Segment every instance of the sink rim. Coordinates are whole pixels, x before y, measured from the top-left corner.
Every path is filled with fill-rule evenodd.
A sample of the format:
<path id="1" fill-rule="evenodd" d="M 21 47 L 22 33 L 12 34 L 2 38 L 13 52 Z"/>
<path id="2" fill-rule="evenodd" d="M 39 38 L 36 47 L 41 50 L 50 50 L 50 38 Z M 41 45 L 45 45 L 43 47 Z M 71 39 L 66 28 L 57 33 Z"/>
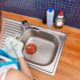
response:
<path id="1" fill-rule="evenodd" d="M 64 42 L 66 38 L 66 33 L 61 32 L 57 31 L 50 30 L 39 27 L 33 25 L 31 26 L 36 27 L 40 30 L 44 32 L 46 32 L 53 35 L 54 33 L 55 35 L 53 36 L 56 36 L 56 38 L 57 38 L 59 43 L 59 47 L 57 53 L 56 54 L 56 58 L 55 56 L 52 62 L 50 62 L 52 63 L 46 66 L 39 65 L 34 63 L 28 62 L 30 61 L 27 62 L 30 66 L 31 67 L 39 70 L 43 72 L 53 76 L 55 74 L 56 70 L 59 60 L 61 54 L 64 44 Z M 64 37 L 62 39 L 58 37 L 59 34 L 62 36 Z M 60 41 L 60 39 L 61 39 L 61 40 Z M 48 69 L 50 70 L 47 70 Z M 57 34 L 58 34 L 58 35 L 57 35 Z"/>
<path id="2" fill-rule="evenodd" d="M 51 62 L 48 62 L 48 64 L 39 64 L 35 62 L 28 59 L 25 59 L 31 63 L 41 66 L 47 66 L 52 64 L 55 58 L 55 56 L 56 56 L 60 46 L 60 40 L 57 35 L 50 33 L 50 31 L 48 32 L 45 30 L 40 30 L 42 29 L 37 30 L 33 29 L 30 29 L 26 30 L 22 36 L 21 36 L 20 40 L 22 40 L 24 38 L 25 34 L 27 34 L 28 30 L 29 31 L 30 34 L 30 31 L 34 31 L 41 32 L 39 31 L 47 33 L 53 36 L 55 37 L 53 38 L 56 38 L 58 43 L 58 47 L 56 52 L 54 58 L 51 59 Z"/>

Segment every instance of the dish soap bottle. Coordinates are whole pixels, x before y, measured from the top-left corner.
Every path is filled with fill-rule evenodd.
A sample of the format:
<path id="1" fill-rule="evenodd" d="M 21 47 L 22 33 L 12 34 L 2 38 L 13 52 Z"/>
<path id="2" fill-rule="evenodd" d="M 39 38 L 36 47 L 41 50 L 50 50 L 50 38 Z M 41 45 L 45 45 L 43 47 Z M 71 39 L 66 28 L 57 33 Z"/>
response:
<path id="1" fill-rule="evenodd" d="M 51 6 L 47 11 L 47 23 L 48 27 L 52 27 L 53 25 L 54 14 L 54 10 Z"/>
<path id="2" fill-rule="evenodd" d="M 64 23 L 64 15 L 62 10 L 61 10 L 55 21 L 55 28 L 59 29 L 63 27 Z"/>

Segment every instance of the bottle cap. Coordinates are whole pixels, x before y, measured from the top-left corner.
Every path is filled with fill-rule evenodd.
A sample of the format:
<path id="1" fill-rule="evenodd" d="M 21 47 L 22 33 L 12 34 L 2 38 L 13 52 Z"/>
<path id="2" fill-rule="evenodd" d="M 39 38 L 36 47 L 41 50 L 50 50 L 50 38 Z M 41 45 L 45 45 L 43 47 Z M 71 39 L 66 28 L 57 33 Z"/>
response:
<path id="1" fill-rule="evenodd" d="M 53 8 L 51 6 L 48 10 L 50 11 L 48 12 L 52 12 L 53 10 Z"/>
<path id="2" fill-rule="evenodd" d="M 59 14 L 59 16 L 63 16 L 63 11 L 61 10 Z"/>

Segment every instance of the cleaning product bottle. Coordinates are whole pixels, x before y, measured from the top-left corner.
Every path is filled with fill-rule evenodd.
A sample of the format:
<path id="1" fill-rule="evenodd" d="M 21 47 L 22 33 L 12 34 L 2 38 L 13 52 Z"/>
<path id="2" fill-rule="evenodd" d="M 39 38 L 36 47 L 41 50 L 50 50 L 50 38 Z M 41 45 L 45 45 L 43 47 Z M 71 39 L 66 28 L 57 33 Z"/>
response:
<path id="1" fill-rule="evenodd" d="M 52 27 L 53 25 L 54 14 L 54 10 L 51 6 L 47 11 L 47 23 L 48 27 Z"/>
<path id="2" fill-rule="evenodd" d="M 63 27 L 64 23 L 64 15 L 62 10 L 61 10 L 55 21 L 55 28 L 59 28 L 58 29 Z"/>

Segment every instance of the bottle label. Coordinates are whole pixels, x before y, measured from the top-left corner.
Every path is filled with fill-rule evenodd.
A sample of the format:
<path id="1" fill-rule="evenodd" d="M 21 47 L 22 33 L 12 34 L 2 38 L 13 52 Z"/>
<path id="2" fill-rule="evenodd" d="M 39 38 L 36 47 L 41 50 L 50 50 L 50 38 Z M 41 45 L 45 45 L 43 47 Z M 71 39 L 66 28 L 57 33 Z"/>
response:
<path id="1" fill-rule="evenodd" d="M 63 26 L 63 22 L 57 22 L 57 26 Z"/>

